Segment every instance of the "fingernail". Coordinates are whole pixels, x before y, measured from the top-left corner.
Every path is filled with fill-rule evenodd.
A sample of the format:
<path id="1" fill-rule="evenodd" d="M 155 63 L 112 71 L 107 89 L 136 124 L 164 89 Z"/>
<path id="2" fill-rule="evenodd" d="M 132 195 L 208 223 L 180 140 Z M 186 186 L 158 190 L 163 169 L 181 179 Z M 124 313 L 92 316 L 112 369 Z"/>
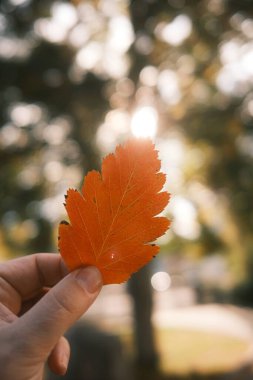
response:
<path id="1" fill-rule="evenodd" d="M 97 292 L 102 285 L 102 278 L 101 274 L 97 268 L 92 266 L 91 267 L 83 268 L 78 271 L 76 275 L 76 279 L 81 286 L 82 287 L 89 293 L 91 294 Z"/>

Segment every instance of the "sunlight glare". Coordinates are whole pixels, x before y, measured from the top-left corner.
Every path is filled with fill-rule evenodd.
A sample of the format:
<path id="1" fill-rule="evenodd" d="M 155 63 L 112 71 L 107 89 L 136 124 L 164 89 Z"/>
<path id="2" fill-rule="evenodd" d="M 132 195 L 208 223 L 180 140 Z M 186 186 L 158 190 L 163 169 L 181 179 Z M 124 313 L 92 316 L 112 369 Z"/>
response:
<path id="1" fill-rule="evenodd" d="M 193 240 L 198 238 L 200 234 L 200 226 L 197 219 L 197 212 L 195 207 L 193 203 L 189 200 L 181 196 L 174 196 L 170 203 L 170 208 L 173 218 L 173 230 L 177 235 L 186 239 Z"/>
<path id="2" fill-rule="evenodd" d="M 182 14 L 178 16 L 170 23 L 169 23 L 162 29 L 161 36 L 164 41 L 174 46 L 178 46 L 182 44 L 190 35 L 192 31 L 192 22 L 190 18 L 186 15 Z"/>
<path id="3" fill-rule="evenodd" d="M 73 27 L 76 23 L 78 21 L 78 17 L 77 12 L 75 7 L 71 4 L 60 2 L 54 2 L 51 9 L 52 17 L 54 22 L 61 26 L 65 29 L 69 29 Z"/>
<path id="4" fill-rule="evenodd" d="M 39 122 L 42 117 L 43 113 L 41 108 L 37 105 L 33 104 L 21 103 L 15 103 L 10 107 L 9 111 L 10 117 L 14 124 L 19 127 L 24 127 L 31 124 L 35 124 Z"/>
<path id="5" fill-rule="evenodd" d="M 157 111 L 152 107 L 148 106 L 144 106 L 137 109 L 134 113 L 132 117 L 131 124 L 131 130 L 135 137 L 155 137 L 157 130 L 158 118 Z"/>
<path id="6" fill-rule="evenodd" d="M 98 65 L 102 56 L 103 51 L 102 44 L 101 44 L 97 42 L 91 42 L 78 51 L 76 58 L 76 62 L 79 67 L 84 70 L 91 70 L 97 65 Z"/>
<path id="7" fill-rule="evenodd" d="M 134 33 L 132 27 L 132 25 L 128 17 L 121 15 L 112 18 L 109 23 L 109 28 L 108 32 L 107 41 L 108 47 L 119 54 L 119 53 L 123 54 L 127 51 L 134 40 Z"/>
<path id="8" fill-rule="evenodd" d="M 174 71 L 167 69 L 160 72 L 158 77 L 157 86 L 161 96 L 164 101 L 168 104 L 176 105 L 180 100 L 181 98 L 181 93 L 179 85 L 179 81 L 177 75 Z"/>

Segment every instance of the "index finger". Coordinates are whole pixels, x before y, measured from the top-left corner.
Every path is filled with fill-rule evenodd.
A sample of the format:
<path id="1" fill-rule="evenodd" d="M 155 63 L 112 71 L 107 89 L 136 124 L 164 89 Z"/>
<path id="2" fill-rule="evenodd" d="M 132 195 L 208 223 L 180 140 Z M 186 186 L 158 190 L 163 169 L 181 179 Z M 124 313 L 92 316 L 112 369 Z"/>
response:
<path id="1" fill-rule="evenodd" d="M 30 299 L 40 292 L 45 287 L 51 287 L 61 280 L 68 272 L 59 254 L 39 253 L 8 261 L 4 263 L 0 264 L 0 301 L 14 312 L 17 312 L 20 308 L 22 301 Z"/>

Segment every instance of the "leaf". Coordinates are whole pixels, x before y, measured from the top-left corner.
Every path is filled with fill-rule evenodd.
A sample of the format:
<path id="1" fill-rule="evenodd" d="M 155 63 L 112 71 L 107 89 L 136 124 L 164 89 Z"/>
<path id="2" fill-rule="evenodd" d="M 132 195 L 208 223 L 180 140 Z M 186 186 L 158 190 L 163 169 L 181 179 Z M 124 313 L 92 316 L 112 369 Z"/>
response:
<path id="1" fill-rule="evenodd" d="M 59 247 L 61 255 L 70 271 L 82 266 L 94 265 L 102 272 L 104 284 L 115 283 L 120 283 L 127 280 L 133 272 L 137 271 L 154 257 L 159 252 L 159 247 L 151 243 L 158 237 L 164 234 L 170 224 L 167 218 L 158 215 L 169 202 L 169 194 L 161 191 L 165 182 L 165 174 L 160 172 L 160 160 L 153 144 L 149 139 L 132 139 L 123 145 L 116 148 L 115 154 L 110 154 L 104 158 L 102 165 L 102 174 L 96 171 L 89 172 L 85 178 L 81 193 L 73 189 L 69 189 L 66 196 L 66 209 L 71 223 L 63 222 L 59 225 Z"/>

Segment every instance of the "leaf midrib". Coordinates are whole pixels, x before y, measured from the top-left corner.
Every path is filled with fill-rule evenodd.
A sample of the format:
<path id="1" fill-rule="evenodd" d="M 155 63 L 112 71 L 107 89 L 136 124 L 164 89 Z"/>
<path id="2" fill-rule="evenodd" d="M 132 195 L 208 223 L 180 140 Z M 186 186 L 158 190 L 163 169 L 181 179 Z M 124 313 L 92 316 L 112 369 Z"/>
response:
<path id="1" fill-rule="evenodd" d="M 109 237 L 113 226 L 115 221 L 118 216 L 120 208 L 126 194 L 129 184 L 131 181 L 136 169 L 137 163 L 137 159 L 136 162 L 133 168 L 133 170 L 129 178 L 128 182 L 126 186 L 123 194 L 120 201 L 116 212 L 113 218 L 110 226 L 106 236 L 104 240 L 100 250 L 96 258 L 98 260 L 99 258 L 103 253 L 104 248 L 107 241 Z M 120 173 L 121 173 L 120 169 L 119 172 Z M 118 163 L 117 164 L 118 166 Z"/>

